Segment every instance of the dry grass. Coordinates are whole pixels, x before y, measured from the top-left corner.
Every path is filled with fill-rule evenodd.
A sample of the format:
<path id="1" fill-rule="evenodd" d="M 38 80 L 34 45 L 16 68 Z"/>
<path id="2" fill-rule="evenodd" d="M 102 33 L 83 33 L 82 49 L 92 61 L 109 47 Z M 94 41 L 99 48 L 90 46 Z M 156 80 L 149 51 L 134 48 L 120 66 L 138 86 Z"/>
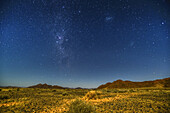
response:
<path id="1" fill-rule="evenodd" d="M 20 112 L 24 113 L 25 112 L 52 113 L 61 113 L 69 111 L 69 109 L 72 103 L 77 99 L 81 100 L 86 103 L 90 105 L 93 105 L 97 113 L 102 113 L 123 112 L 162 112 L 167 113 L 165 112 L 170 112 L 169 108 L 170 106 L 169 95 L 170 97 L 170 89 L 155 89 L 151 88 L 147 89 L 141 88 L 143 89 L 133 89 L 133 91 L 130 90 L 132 89 L 126 89 L 104 90 L 80 90 L 82 89 L 76 90 L 72 89 L 68 90 L 56 90 L 55 92 L 51 89 L 21 89 L 18 91 L 15 89 L 7 89 L 10 91 L 5 90 L 0 92 L 0 95 L 6 95 L 10 97 L 11 98 L 6 98 L 2 100 L 0 100 L 0 112 Z"/>
<path id="2" fill-rule="evenodd" d="M 94 100 L 99 99 L 99 96 L 98 96 L 96 91 L 91 91 L 87 93 L 83 98 L 85 100 Z"/>

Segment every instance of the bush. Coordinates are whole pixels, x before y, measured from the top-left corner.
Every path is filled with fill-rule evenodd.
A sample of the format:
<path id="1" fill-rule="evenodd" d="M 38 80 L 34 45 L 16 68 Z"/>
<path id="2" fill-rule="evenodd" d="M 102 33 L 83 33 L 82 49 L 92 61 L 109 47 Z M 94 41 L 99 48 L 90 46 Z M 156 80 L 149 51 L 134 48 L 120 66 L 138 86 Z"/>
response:
<path id="1" fill-rule="evenodd" d="M 131 92 L 131 93 L 136 91 L 132 90 L 134 89 L 130 89 L 129 92 Z"/>
<path id="2" fill-rule="evenodd" d="M 66 92 L 63 92 L 62 94 L 63 96 L 67 96 L 70 95 Z"/>
<path id="3" fill-rule="evenodd" d="M 0 99 L 2 100 L 11 98 L 7 95 L 0 95 Z"/>
<path id="4" fill-rule="evenodd" d="M 118 91 L 120 90 L 115 89 L 111 92 L 116 93 L 120 92 Z"/>
<path id="5" fill-rule="evenodd" d="M 81 100 L 76 100 L 73 102 L 72 103 L 69 108 L 69 112 L 68 110 L 67 113 L 95 113 L 95 111 L 94 107 L 86 103 Z"/>
<path id="6" fill-rule="evenodd" d="M 52 92 L 56 92 L 56 90 L 52 90 Z"/>
<path id="7" fill-rule="evenodd" d="M 19 87 L 18 89 L 17 87 L 17 91 L 20 91 Z"/>
<path id="8" fill-rule="evenodd" d="M 110 93 L 112 91 L 110 90 L 106 90 L 107 93 Z"/>
<path id="9" fill-rule="evenodd" d="M 95 91 L 91 91 L 87 93 L 84 97 L 85 100 L 96 99 L 98 99 L 99 98 L 96 92 Z"/>

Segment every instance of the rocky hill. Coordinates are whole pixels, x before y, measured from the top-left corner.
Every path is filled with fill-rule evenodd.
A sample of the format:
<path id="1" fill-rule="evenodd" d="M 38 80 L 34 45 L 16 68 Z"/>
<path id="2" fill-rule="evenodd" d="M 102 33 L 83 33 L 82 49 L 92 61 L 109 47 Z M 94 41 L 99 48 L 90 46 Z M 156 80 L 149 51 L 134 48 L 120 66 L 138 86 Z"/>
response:
<path id="1" fill-rule="evenodd" d="M 138 82 L 128 81 L 118 80 L 111 83 L 110 82 L 99 86 L 97 89 L 101 89 L 106 88 L 106 89 L 121 88 L 134 88 L 149 87 L 170 87 L 170 77 L 168 78 L 155 80 L 153 81 L 148 81 Z"/>
<path id="2" fill-rule="evenodd" d="M 60 86 L 54 85 L 41 84 L 37 84 L 37 85 L 30 86 L 27 88 L 50 88 L 61 89 L 65 89 L 65 88 Z"/>

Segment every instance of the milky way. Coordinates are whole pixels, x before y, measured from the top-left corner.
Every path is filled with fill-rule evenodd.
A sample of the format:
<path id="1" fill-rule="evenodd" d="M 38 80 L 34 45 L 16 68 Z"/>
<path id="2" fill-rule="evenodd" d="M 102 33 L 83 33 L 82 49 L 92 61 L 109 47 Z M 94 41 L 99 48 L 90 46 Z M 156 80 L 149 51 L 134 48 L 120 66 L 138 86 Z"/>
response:
<path id="1" fill-rule="evenodd" d="M 134 81 L 151 80 L 159 78 L 164 78 L 170 76 L 169 66 L 170 62 L 169 24 L 170 20 L 170 4 L 168 0 L 96 0 L 1 0 L 0 3 L 0 75 L 0 85 L 7 85 L 26 86 L 39 83 L 58 84 L 58 85 L 74 87 L 80 86 L 83 87 L 95 87 L 102 83 L 110 81 L 111 82 L 117 79 L 130 80 Z"/>

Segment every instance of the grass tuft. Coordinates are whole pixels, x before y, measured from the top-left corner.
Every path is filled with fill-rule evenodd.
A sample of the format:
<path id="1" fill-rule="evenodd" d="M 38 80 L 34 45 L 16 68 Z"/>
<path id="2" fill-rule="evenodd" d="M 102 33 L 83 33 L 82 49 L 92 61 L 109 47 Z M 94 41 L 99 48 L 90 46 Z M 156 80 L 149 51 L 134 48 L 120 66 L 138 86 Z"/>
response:
<path id="1" fill-rule="evenodd" d="M 91 100 L 91 99 L 95 100 L 99 98 L 99 96 L 98 96 L 96 91 L 91 91 L 87 93 L 84 97 L 85 100 Z"/>
<path id="2" fill-rule="evenodd" d="M 68 110 L 67 113 L 95 113 L 95 110 L 93 106 L 89 104 L 88 104 L 85 102 L 81 100 L 77 100 L 79 99 L 75 100 L 76 101 L 72 102 L 69 108 L 69 112 Z"/>

